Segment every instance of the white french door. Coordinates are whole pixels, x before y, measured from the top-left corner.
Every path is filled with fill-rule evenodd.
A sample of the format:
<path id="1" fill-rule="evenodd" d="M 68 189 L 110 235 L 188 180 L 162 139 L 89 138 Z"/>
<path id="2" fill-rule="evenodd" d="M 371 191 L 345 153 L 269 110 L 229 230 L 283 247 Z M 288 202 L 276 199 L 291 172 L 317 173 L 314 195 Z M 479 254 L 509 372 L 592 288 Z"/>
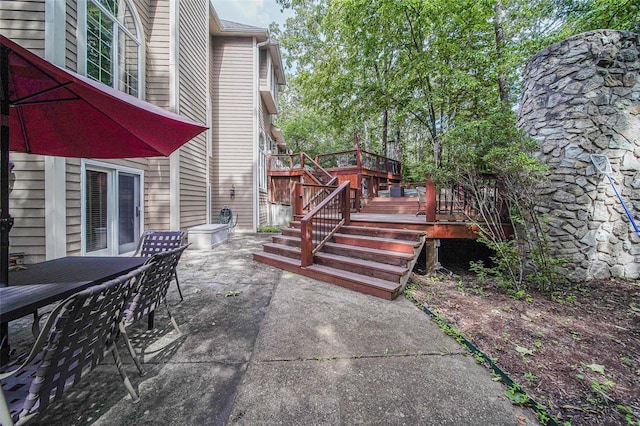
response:
<path id="1" fill-rule="evenodd" d="M 83 164 L 83 175 L 82 230 L 83 253 L 87 255 L 100 256 L 113 256 L 134 251 L 139 241 L 142 223 L 142 193 L 141 188 L 142 172 L 138 170 L 109 165 L 105 163 L 101 164 L 87 160 Z"/>

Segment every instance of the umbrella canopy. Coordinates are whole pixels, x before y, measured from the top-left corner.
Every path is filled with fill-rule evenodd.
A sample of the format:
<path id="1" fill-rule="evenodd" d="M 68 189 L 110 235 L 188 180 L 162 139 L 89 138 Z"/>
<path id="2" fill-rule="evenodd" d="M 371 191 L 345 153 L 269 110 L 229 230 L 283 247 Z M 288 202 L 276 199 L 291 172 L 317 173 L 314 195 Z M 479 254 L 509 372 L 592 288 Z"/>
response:
<path id="1" fill-rule="evenodd" d="M 0 167 L 0 194 L 2 199 L 0 205 L 0 286 L 7 285 L 9 246 L 8 235 L 12 222 L 9 215 L 8 196 L 8 151 L 68 157 L 109 159 L 160 156 L 167 156 L 194 137 L 208 128 L 207 127 L 112 88 L 56 66 L 21 47 L 0 34 L 1 122 Z"/>

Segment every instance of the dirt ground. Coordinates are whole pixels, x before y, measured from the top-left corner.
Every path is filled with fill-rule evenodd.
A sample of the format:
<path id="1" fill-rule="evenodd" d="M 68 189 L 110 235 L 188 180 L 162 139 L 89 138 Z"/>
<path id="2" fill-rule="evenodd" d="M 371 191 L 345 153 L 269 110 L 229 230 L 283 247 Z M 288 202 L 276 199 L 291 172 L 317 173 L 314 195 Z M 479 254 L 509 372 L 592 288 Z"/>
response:
<path id="1" fill-rule="evenodd" d="M 445 271 L 426 275 L 413 274 L 408 289 L 413 297 L 442 318 L 491 359 L 515 382 L 520 383 L 529 396 L 544 406 L 546 410 L 559 424 L 586 425 L 616 425 L 627 424 L 640 425 L 640 283 L 616 279 L 592 281 L 564 288 L 550 297 L 531 292 L 518 299 L 508 296 L 493 284 L 479 284 L 475 275 L 465 271 L 457 271 L 453 275 Z"/>

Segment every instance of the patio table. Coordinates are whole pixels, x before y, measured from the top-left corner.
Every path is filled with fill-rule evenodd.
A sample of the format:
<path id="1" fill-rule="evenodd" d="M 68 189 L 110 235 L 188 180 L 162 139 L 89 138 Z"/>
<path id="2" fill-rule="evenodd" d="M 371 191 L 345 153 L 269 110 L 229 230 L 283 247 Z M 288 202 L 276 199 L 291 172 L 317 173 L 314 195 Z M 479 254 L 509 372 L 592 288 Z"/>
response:
<path id="1" fill-rule="evenodd" d="M 10 350 L 8 332 L 8 322 L 26 316 L 49 304 L 63 300 L 67 297 L 90 286 L 102 283 L 127 273 L 144 264 L 147 258 L 143 257 L 107 257 L 69 256 L 61 258 L 27 266 L 26 269 L 13 271 L 9 275 L 9 287 L 0 288 L 0 342 L 4 341 L 0 354 L 0 366 L 8 362 Z"/>

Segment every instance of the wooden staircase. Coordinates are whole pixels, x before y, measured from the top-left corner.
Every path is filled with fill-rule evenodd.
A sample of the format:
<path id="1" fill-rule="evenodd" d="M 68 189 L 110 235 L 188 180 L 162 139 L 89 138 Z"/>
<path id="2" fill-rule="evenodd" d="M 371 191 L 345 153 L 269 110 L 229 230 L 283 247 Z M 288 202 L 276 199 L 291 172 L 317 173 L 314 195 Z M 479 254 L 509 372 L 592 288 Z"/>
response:
<path id="1" fill-rule="evenodd" d="M 416 214 L 418 211 L 419 205 L 417 197 L 375 197 L 370 199 L 366 205 L 362 207 L 360 211 L 362 213 L 379 214 Z"/>
<path id="2" fill-rule="evenodd" d="M 425 242 L 427 233 L 420 231 L 358 226 L 343 226 L 322 248 L 313 258 L 313 264 L 304 268 L 300 266 L 301 252 L 300 221 L 294 221 L 278 235 L 272 237 L 272 242 L 264 244 L 262 252 L 254 254 L 254 260 L 286 270 L 323 281 L 335 284 L 368 294 L 391 300 L 398 296 L 402 291 Z M 417 201 L 413 200 L 413 214 L 417 210 Z"/>

